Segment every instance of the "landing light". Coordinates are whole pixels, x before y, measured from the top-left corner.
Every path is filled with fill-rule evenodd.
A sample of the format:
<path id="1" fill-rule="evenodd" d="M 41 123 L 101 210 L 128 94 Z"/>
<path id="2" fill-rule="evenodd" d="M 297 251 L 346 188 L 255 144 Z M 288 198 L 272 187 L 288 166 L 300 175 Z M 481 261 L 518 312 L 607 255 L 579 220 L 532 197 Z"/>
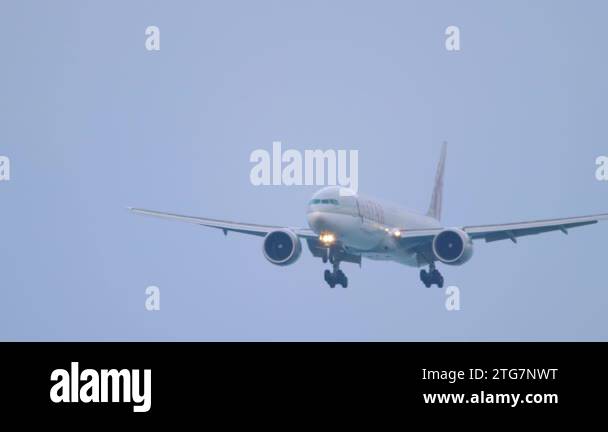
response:
<path id="1" fill-rule="evenodd" d="M 394 236 L 397 237 L 401 237 L 401 231 L 397 230 L 396 229 L 393 233 Z"/>
<path id="2" fill-rule="evenodd" d="M 320 234 L 319 238 L 320 242 L 324 245 L 329 246 L 336 242 L 336 238 L 334 234 L 330 232 L 325 232 Z"/>

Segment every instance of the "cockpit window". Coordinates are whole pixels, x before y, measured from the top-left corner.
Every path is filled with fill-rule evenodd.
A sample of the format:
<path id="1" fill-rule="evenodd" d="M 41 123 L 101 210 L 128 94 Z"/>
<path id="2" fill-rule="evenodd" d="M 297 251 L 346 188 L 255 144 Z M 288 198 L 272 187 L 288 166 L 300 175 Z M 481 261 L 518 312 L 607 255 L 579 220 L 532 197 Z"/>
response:
<path id="1" fill-rule="evenodd" d="M 338 200 L 334 199 L 312 199 L 310 202 L 310 204 L 324 204 L 339 205 Z"/>

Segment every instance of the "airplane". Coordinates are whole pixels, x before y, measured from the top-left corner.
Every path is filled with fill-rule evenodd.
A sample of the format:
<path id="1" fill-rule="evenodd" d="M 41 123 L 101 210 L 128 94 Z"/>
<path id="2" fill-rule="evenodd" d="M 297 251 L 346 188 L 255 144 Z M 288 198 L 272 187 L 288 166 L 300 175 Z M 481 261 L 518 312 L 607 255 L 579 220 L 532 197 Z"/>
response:
<path id="1" fill-rule="evenodd" d="M 338 186 L 330 186 L 323 188 L 314 194 L 307 207 L 308 228 L 263 225 L 236 222 L 175 214 L 135 208 L 129 208 L 133 213 L 192 223 L 222 230 L 226 236 L 229 231 L 263 237 L 263 253 L 266 259 L 275 265 L 284 266 L 295 263 L 302 253 L 301 240 L 305 240 L 312 255 L 330 263 L 332 268 L 324 271 L 324 279 L 332 289 L 338 284 L 347 289 L 348 279 L 339 266 L 343 262 L 360 264 L 363 258 L 396 262 L 401 264 L 418 268 L 428 266 L 430 270 L 420 269 L 420 280 L 429 289 L 434 283 L 439 289 L 444 287 L 444 278 L 435 266 L 437 262 L 453 266 L 462 265 L 471 259 L 473 252 L 473 242 L 479 240 L 487 242 L 510 240 L 516 244 L 519 237 L 554 231 L 560 231 L 567 235 L 569 229 L 592 224 L 608 218 L 608 214 L 528 221 L 501 224 L 453 227 L 443 227 L 440 221 L 442 210 L 443 185 L 447 146 L 444 141 L 441 151 L 429 208 L 425 215 L 410 212 L 396 205 L 383 203 Z"/>

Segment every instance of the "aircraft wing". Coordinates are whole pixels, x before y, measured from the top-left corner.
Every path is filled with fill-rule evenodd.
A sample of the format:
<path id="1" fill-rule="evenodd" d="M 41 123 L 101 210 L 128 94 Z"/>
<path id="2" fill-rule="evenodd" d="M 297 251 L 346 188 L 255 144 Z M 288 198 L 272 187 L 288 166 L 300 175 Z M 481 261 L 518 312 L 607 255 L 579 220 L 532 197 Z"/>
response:
<path id="1" fill-rule="evenodd" d="M 399 235 L 398 240 L 399 244 L 405 249 L 411 249 L 419 247 L 419 246 L 428 245 L 433 241 L 434 237 L 445 228 L 432 228 L 430 229 L 401 229 L 397 230 Z"/>
<path id="2" fill-rule="evenodd" d="M 225 235 L 229 231 L 258 236 L 262 237 L 272 231 L 279 229 L 289 229 L 295 232 L 299 237 L 307 239 L 312 238 L 316 239 L 319 237 L 313 231 L 307 228 L 297 228 L 235 222 L 231 221 L 189 216 L 136 208 L 128 208 L 132 212 L 138 214 L 191 223 L 223 230 Z"/>
<path id="3" fill-rule="evenodd" d="M 465 226 L 460 228 L 471 236 L 472 240 L 482 239 L 488 242 L 508 239 L 516 243 L 518 237 L 539 234 L 552 231 L 560 231 L 568 235 L 568 229 L 594 224 L 602 220 L 608 220 L 608 214 L 598 214 L 595 215 L 543 220 L 526 221 L 511 223 L 489 225 Z M 399 230 L 400 243 L 405 247 L 413 247 L 421 245 L 431 241 L 443 228 L 428 229 Z"/>
<path id="4" fill-rule="evenodd" d="M 560 231 L 567 235 L 569 229 L 592 224 L 608 219 L 608 214 L 599 214 L 595 215 L 555 219 L 539 220 L 492 225 L 466 226 L 461 229 L 470 235 L 472 239 L 483 239 L 487 242 L 509 239 L 515 243 L 519 237 L 538 234 L 553 231 Z"/>

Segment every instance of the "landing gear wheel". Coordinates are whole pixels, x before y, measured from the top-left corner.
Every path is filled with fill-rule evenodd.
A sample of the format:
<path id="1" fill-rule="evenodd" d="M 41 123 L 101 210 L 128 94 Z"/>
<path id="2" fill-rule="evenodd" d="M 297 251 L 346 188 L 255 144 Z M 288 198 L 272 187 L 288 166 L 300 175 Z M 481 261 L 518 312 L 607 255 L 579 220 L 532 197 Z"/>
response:
<path id="1" fill-rule="evenodd" d="M 342 270 L 334 268 L 333 272 L 329 270 L 325 270 L 324 274 L 324 278 L 328 285 L 333 289 L 336 285 L 340 285 L 344 288 L 348 288 L 348 279 Z"/>
<path id="2" fill-rule="evenodd" d="M 442 275 L 438 273 L 436 280 L 435 279 L 438 288 L 443 288 L 444 284 L 444 279 Z"/>
<path id="3" fill-rule="evenodd" d="M 335 275 L 335 279 L 337 283 L 338 284 L 342 285 L 343 288 L 347 288 L 348 284 L 348 279 L 342 270 L 337 270 L 336 274 Z"/>
<path id="4" fill-rule="evenodd" d="M 325 270 L 324 274 L 324 278 L 330 287 L 330 288 L 334 288 L 336 284 L 336 279 L 330 270 Z"/>
<path id="5" fill-rule="evenodd" d="M 434 284 L 436 284 L 438 288 L 443 288 L 444 284 L 444 279 L 440 272 L 432 266 L 429 272 L 425 270 L 420 270 L 420 278 L 424 285 L 429 288 Z"/>
<path id="6" fill-rule="evenodd" d="M 432 284 L 431 279 L 431 275 L 425 270 L 421 270 L 420 273 L 420 278 L 426 288 L 430 288 L 430 287 Z"/>

